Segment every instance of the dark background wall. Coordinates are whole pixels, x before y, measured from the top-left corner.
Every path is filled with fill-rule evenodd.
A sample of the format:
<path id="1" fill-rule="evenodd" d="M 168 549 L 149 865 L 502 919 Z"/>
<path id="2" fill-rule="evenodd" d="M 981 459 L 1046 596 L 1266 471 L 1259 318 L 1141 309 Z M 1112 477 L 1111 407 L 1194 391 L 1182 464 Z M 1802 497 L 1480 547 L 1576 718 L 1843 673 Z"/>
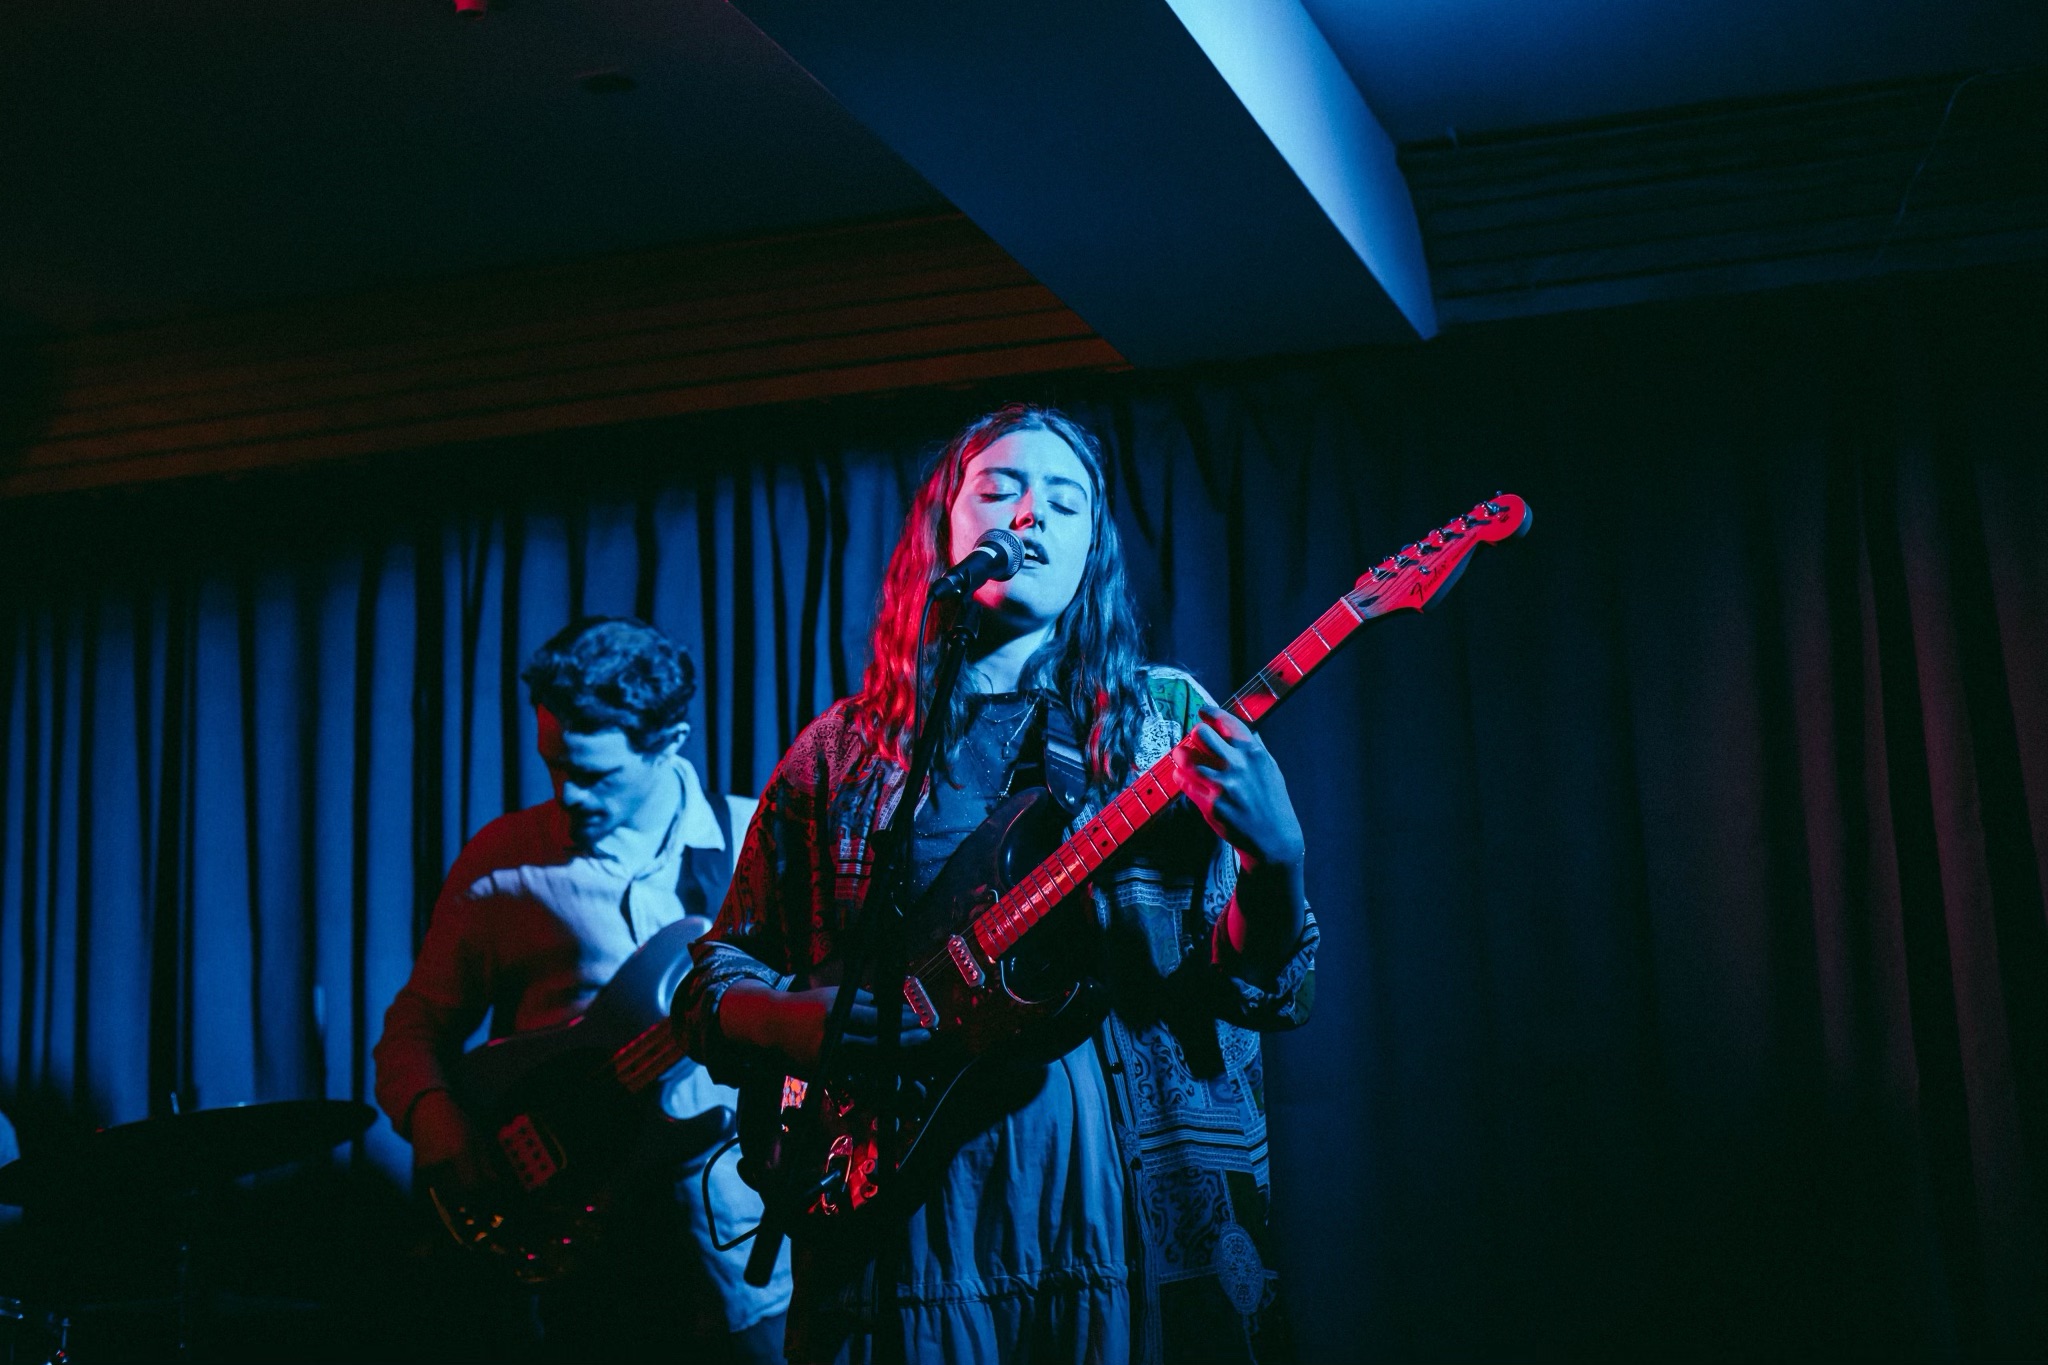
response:
<path id="1" fill-rule="evenodd" d="M 165 1106 L 368 1093 L 367 1052 L 449 858 L 486 818 L 546 795 L 515 667 L 573 611 L 640 611 L 688 641 L 705 670 L 697 757 L 713 784 L 755 790 L 797 727 L 857 680 L 876 582 L 921 459 L 967 415 L 1019 394 L 1063 402 L 1104 436 L 1153 650 L 1226 691 L 1382 555 L 1500 487 L 1530 498 L 1532 536 L 1482 556 L 1439 613 L 1375 629 L 1273 720 L 1268 734 L 1303 811 L 1325 944 L 1316 1020 L 1270 1045 L 1277 1240 L 1307 1358 L 1618 1355 L 2037 1355 L 2048 1348 L 2048 1265 L 2039 1192 L 2048 1145 L 2048 557 L 2036 528 L 2048 489 L 2048 275 L 2025 268 L 1472 327 L 1427 345 L 1210 372 L 1095 376 L 775 409 L 427 452 L 377 462 L 0 507 L 0 1073 L 31 1148 L 76 1122 L 131 1120 Z M 381 1124 L 343 1166 L 249 1194 L 250 1238 L 298 1239 L 268 1267 L 311 1296 L 405 1283 L 411 1218 L 387 1183 L 405 1149 Z"/>

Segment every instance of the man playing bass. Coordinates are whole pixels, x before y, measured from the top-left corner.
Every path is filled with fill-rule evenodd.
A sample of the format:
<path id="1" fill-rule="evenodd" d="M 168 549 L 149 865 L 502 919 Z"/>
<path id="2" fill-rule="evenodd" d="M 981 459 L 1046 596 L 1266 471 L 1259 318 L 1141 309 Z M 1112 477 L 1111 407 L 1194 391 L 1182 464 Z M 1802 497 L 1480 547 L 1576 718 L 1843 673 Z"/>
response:
<path id="1" fill-rule="evenodd" d="M 452 1171 L 457 1188 L 478 1184 L 486 1141 L 451 1095 L 451 1062 L 489 1012 L 494 1037 L 545 1029 L 577 1017 L 627 960 L 657 932 L 691 915 L 709 917 L 726 891 L 733 849 L 754 805 L 743 797 L 706 798 L 694 766 L 680 755 L 696 680 L 690 657 L 657 629 L 629 618 L 586 618 L 566 627 L 539 650 L 523 672 L 538 719 L 538 745 L 557 797 L 486 824 L 456 858 L 408 982 L 390 1006 L 376 1051 L 376 1096 L 427 1176 Z M 742 1283 L 745 1250 L 716 1250 L 700 1192 L 701 1156 L 621 1201 L 621 1229 L 603 1243 L 605 1264 L 577 1272 L 540 1302 L 545 1354 L 559 1358 L 669 1359 L 695 1338 L 694 1359 L 777 1362 L 789 1283 L 786 1264 L 765 1289 Z M 661 1108 L 672 1118 L 690 1119 L 736 1101 L 695 1063 L 684 1060 L 659 1080 Z M 711 1170 L 711 1199 L 721 1236 L 752 1223 L 762 1206 L 725 1161 Z"/>

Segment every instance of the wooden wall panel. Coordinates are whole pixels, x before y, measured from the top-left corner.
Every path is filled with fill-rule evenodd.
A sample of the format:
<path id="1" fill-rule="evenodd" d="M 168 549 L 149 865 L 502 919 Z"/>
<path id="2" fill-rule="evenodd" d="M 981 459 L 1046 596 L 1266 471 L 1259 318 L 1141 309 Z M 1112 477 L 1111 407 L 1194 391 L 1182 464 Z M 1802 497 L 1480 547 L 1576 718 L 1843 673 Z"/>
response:
<path id="1" fill-rule="evenodd" d="M 9 497 L 398 451 L 464 441 L 707 411 L 1066 370 L 1123 368 L 1118 353 L 961 216 L 948 216 L 749 241 L 666 249 L 435 283 L 254 313 L 198 319 L 48 344 L 27 369 L 45 377 L 18 450 L 0 454 L 0 495 Z"/>
<path id="2" fill-rule="evenodd" d="M 1894 270 L 1948 269 L 2048 257 L 2048 74 L 2032 68 L 1678 110 L 1464 140 L 1410 144 L 1401 157 L 1420 214 L 1441 319 L 1448 324 L 1863 278 Z"/>

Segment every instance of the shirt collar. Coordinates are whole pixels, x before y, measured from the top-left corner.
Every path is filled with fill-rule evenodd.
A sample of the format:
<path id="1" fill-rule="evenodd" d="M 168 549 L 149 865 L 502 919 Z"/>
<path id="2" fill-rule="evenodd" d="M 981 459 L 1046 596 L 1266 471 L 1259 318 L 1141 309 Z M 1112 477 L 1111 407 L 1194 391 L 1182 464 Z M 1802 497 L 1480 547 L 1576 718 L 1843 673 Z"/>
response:
<path id="1" fill-rule="evenodd" d="M 725 850 L 726 843 L 696 769 L 689 760 L 678 757 L 674 764 L 683 799 L 677 819 L 657 849 L 653 860 L 636 875 L 644 877 L 669 862 L 683 848 Z M 604 847 L 605 841 L 600 839 L 600 847 L 593 850 L 580 850 L 569 833 L 566 815 L 557 803 L 551 803 L 558 824 L 563 855 L 568 858 L 582 857 L 616 865 L 617 859 L 613 851 Z"/>
<path id="2" fill-rule="evenodd" d="M 722 832 L 704 791 L 697 771 L 690 761 L 679 757 L 676 762 L 685 798 L 678 833 L 681 847 L 723 850 L 726 846 Z"/>

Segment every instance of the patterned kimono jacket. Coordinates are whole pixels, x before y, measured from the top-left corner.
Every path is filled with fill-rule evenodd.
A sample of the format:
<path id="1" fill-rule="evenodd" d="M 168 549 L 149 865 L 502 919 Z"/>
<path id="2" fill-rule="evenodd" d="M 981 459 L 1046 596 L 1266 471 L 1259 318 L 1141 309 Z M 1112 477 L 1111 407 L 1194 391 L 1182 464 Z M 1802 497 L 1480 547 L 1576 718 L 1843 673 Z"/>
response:
<path id="1" fill-rule="evenodd" d="M 1219 923 L 1235 889 L 1237 857 L 1183 801 L 1156 819 L 1097 880 L 1094 898 L 1106 945 L 1104 969 L 1114 1007 L 1096 1037 L 1125 1172 L 1134 1354 L 1139 1361 L 1272 1360 L 1288 1355 L 1285 1322 L 1266 1238 L 1269 1176 L 1259 1032 L 1295 1027 L 1311 1012 L 1317 927 L 1313 921 L 1270 989 L 1238 975 Z M 905 773 L 860 741 L 843 702 L 806 728 L 777 768 L 744 842 L 727 899 L 713 928 L 695 946 L 698 962 L 676 1003 L 696 1055 L 719 1080 L 736 1084 L 759 1060 L 718 1032 L 715 1008 L 725 989 L 745 978 L 780 987 L 833 958 L 868 889 L 875 838 L 900 800 Z M 1206 696 L 1184 672 L 1155 667 L 1146 674 L 1150 709 L 1133 772 L 1142 772 L 1193 727 Z"/>

